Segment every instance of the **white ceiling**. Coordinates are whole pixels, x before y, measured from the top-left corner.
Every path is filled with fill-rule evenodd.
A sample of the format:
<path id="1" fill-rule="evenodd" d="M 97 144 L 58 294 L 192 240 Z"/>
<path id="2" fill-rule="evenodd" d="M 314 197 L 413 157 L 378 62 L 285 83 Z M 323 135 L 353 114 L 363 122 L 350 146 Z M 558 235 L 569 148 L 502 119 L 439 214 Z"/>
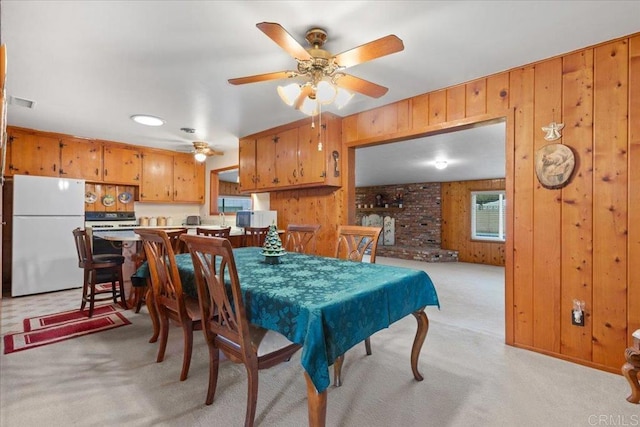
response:
<path id="1" fill-rule="evenodd" d="M 346 72 L 389 88 L 388 94 L 376 100 L 357 93 L 344 110 L 327 109 L 341 117 L 550 57 L 640 31 L 640 1 L 210 1 L 4 1 L 0 3 L 1 22 L 0 36 L 8 51 L 7 95 L 36 101 L 34 110 L 14 105 L 8 107 L 9 125 L 178 150 L 189 150 L 194 139 L 203 139 L 219 150 L 237 149 L 237 138 L 306 117 L 279 101 L 275 81 L 232 87 L 227 79 L 296 68 L 294 60 L 255 26 L 260 22 L 278 22 L 303 46 L 306 30 L 317 25 L 327 30 L 329 37 L 325 49 L 336 54 L 392 33 L 404 40 L 404 51 L 349 68 Z M 139 112 L 164 118 L 167 124 L 158 128 L 140 126 L 128 118 Z M 184 134 L 182 126 L 198 129 L 195 135 Z M 393 170 L 405 173 L 409 163 Z M 462 158 L 462 152 L 451 152 L 452 158 Z M 371 161 L 378 168 L 386 161 Z"/>

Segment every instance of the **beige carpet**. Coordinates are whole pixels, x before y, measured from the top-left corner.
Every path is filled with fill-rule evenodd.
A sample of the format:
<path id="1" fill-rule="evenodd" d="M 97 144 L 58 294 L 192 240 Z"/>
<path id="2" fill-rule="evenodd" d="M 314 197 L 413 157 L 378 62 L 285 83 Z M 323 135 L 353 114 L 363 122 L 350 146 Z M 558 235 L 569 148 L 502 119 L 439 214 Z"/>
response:
<path id="1" fill-rule="evenodd" d="M 427 308 L 430 328 L 418 365 L 426 380 L 416 383 L 411 372 L 409 358 L 416 322 L 411 315 L 372 337 L 373 356 L 365 356 L 363 344 L 347 352 L 343 373 L 344 384 L 341 388 L 330 387 L 328 395 L 327 426 L 553 426 L 640 425 L 640 406 L 625 402 L 630 389 L 623 377 L 504 345 L 504 272 L 502 268 L 462 263 L 429 264 L 380 258 L 378 262 L 424 268 L 434 280 L 443 308 Z M 181 362 L 181 330 L 173 327 L 164 363 L 155 363 L 157 345 L 147 343 L 152 328 L 144 308 L 142 313 L 125 312 L 133 325 L 0 357 L 0 425 L 4 427 L 21 426 L 243 426 L 246 398 L 246 375 L 242 366 L 224 362 L 221 367 L 216 400 L 212 406 L 204 406 L 208 366 L 207 353 L 201 333 L 197 332 L 189 379 L 179 382 Z M 298 353 L 290 362 L 261 372 L 256 426 L 302 426 L 307 424 L 306 388 Z M 4 335 L 18 323 L 15 318 L 30 315 L 44 304 L 62 305 L 58 311 L 75 307 L 80 300 L 80 290 L 71 290 L 43 296 L 3 299 L 1 331 Z"/>

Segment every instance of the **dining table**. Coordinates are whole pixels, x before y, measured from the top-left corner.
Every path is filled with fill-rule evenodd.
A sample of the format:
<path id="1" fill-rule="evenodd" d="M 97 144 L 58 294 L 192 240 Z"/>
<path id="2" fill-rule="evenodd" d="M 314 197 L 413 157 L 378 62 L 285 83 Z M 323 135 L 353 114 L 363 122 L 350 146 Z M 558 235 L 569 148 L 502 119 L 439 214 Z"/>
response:
<path id="1" fill-rule="evenodd" d="M 301 361 L 307 386 L 309 426 L 324 426 L 326 421 L 327 389 L 330 384 L 329 367 L 348 350 L 368 337 L 410 314 L 417 319 L 417 330 L 410 356 L 411 367 L 415 380 L 422 381 L 423 377 L 418 370 L 418 359 L 430 325 L 424 309 L 428 306 L 440 307 L 435 286 L 427 273 L 421 270 L 296 253 L 287 253 L 276 263 L 267 263 L 260 247 L 246 247 L 233 249 L 235 261 L 248 320 L 261 327 L 279 332 L 291 341 L 302 346 Z M 175 255 L 184 293 L 197 298 L 194 267 L 189 253 Z M 137 270 L 131 280 L 146 280 L 150 274 L 145 262 Z"/>

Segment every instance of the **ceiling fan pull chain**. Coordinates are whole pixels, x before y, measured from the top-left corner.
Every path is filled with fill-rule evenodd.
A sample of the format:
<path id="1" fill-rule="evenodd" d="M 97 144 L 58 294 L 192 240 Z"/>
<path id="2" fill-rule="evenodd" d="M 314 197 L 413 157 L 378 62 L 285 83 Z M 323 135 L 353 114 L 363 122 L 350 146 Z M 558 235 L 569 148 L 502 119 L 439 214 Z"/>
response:
<path id="1" fill-rule="evenodd" d="M 318 136 L 318 151 L 322 151 L 323 147 L 322 141 L 321 137 L 322 137 L 321 133 L 322 127 L 321 114 L 322 116 L 322 107 L 323 106 L 319 105 L 319 117 Z"/>

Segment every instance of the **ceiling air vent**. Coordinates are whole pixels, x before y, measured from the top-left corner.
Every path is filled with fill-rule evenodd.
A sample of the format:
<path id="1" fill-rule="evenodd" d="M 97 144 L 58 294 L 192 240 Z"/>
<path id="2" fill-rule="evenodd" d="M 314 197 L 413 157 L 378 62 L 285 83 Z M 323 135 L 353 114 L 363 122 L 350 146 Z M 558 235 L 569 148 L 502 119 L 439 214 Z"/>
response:
<path id="1" fill-rule="evenodd" d="M 9 96 L 9 104 L 27 108 L 32 109 L 35 107 L 36 102 L 31 100 L 26 99 L 13 96 Z"/>

